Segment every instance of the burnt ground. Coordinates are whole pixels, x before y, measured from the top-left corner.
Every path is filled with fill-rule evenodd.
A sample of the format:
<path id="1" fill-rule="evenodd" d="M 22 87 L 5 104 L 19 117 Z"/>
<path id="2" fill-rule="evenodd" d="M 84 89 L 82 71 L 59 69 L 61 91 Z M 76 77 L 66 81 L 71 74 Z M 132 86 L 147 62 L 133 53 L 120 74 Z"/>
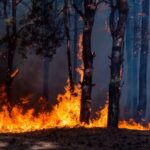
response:
<path id="1" fill-rule="evenodd" d="M 49 150 L 53 149 L 72 150 L 150 150 L 150 131 L 135 131 L 120 129 L 119 130 L 115 129 L 103 129 L 99 128 L 89 129 L 82 128 L 74 129 L 68 129 L 64 128 L 62 129 L 52 129 L 27 133 L 17 134 L 0 134 L 0 150 Z"/>

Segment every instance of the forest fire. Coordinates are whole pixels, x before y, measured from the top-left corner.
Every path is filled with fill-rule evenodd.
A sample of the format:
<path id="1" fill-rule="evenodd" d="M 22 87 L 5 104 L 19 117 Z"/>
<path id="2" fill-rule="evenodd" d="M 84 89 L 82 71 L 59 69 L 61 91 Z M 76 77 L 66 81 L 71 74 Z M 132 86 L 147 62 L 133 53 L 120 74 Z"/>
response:
<path id="1" fill-rule="evenodd" d="M 80 104 L 80 99 L 81 93 L 79 85 L 75 87 L 75 95 L 71 95 L 68 86 L 65 87 L 65 93 L 63 94 L 58 95 L 57 101 L 58 103 L 53 107 L 52 111 L 48 112 L 39 112 L 39 114 L 38 115 L 34 115 L 35 109 L 29 109 L 25 114 L 22 107 L 18 105 L 14 106 L 11 110 L 11 113 L 9 110 L 9 104 L 3 104 L 2 108 L 0 112 L 0 133 L 16 133 L 32 131 L 51 128 L 57 128 L 55 127 L 62 128 L 64 127 L 69 128 L 74 128 L 83 127 L 87 128 L 102 127 L 106 127 L 107 125 L 108 104 L 106 103 L 105 107 L 100 110 L 97 114 L 97 118 L 90 121 L 92 122 L 88 125 L 84 124 L 81 124 L 79 120 Z M 150 130 L 150 124 L 146 127 L 143 126 L 137 123 L 133 120 L 128 121 L 130 122 L 124 121 L 120 121 L 119 126 L 119 128 L 133 129 L 136 130 Z M 1 87 L 0 96 L 1 102 L 6 100 L 6 95 L 4 92 L 4 87 Z"/>
<path id="2" fill-rule="evenodd" d="M 22 106 L 21 105 L 17 105 L 10 109 L 10 105 L 7 101 L 7 96 L 5 92 L 5 86 L 1 86 L 0 89 L 0 101 L 2 108 L 1 106 L 0 115 L 0 133 L 17 133 L 26 132 L 45 129 L 52 128 L 64 128 L 62 127 L 71 128 L 77 128 L 81 127 L 90 128 L 99 127 L 103 128 L 107 127 L 108 109 L 108 102 L 106 102 L 105 106 L 99 110 L 96 114 L 97 116 L 96 118 L 91 120 L 89 125 L 81 123 L 80 122 L 80 110 L 81 88 L 81 83 L 83 79 L 83 72 L 82 51 L 82 33 L 81 35 L 80 33 L 78 46 L 79 46 L 78 58 L 81 62 L 80 66 L 77 70 L 77 71 L 80 75 L 80 83 L 76 85 L 75 86 L 74 94 L 71 94 L 69 84 L 69 80 L 67 83 L 64 94 L 59 94 L 57 97 L 57 104 L 53 107 L 51 111 L 47 112 L 44 111 L 44 110 L 46 103 L 43 99 L 44 98 L 40 98 L 39 101 L 42 101 L 41 106 L 42 110 L 36 116 L 35 113 L 36 109 L 32 108 L 33 109 L 28 109 L 25 113 Z M 150 130 L 150 124 L 149 124 L 145 127 L 137 123 L 132 119 L 128 122 L 129 121 L 120 121 L 119 124 L 119 128 L 123 128 L 135 130 Z M 30 100 L 29 98 L 21 98 L 21 104 L 28 104 Z"/>
<path id="3" fill-rule="evenodd" d="M 114 0 L 78 0 L 74 1 L 64 0 L 8 0 L 0 1 L 0 17 L 1 21 L 0 26 L 0 149 L 16 150 L 65 149 L 83 149 L 87 150 L 92 149 L 130 149 L 145 150 L 150 149 L 150 105 L 149 101 L 150 96 L 148 92 L 150 87 L 150 70 L 148 69 L 150 62 L 148 57 L 150 40 L 149 37 L 150 1 L 142 0 L 143 1 Z"/>

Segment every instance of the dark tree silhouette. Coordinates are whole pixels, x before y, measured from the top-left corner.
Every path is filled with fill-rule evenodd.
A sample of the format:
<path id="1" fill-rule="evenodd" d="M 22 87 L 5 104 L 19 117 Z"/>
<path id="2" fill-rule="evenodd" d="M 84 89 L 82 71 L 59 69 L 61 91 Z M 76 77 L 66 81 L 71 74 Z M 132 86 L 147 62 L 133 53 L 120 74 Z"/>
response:
<path id="1" fill-rule="evenodd" d="M 81 84 L 82 88 L 81 105 L 80 117 L 80 121 L 83 122 L 89 123 L 90 119 L 91 113 L 92 97 L 91 96 L 93 83 L 92 83 L 93 65 L 93 59 L 95 55 L 95 54 L 93 51 L 92 53 L 91 40 L 92 31 L 94 23 L 95 15 L 97 8 L 97 7 L 100 2 L 96 2 L 93 0 L 84 0 L 84 14 L 80 9 L 79 10 L 75 4 L 73 5 L 76 10 L 80 15 L 83 19 L 84 24 L 83 31 L 83 44 L 82 42 L 83 48 L 83 60 L 84 64 L 83 75 L 84 73 L 83 81 Z"/>
<path id="2" fill-rule="evenodd" d="M 26 58 L 26 53 L 28 49 L 31 49 L 36 52 L 37 55 L 41 55 L 45 58 L 46 62 L 50 61 L 53 57 L 53 56 L 56 52 L 56 49 L 61 46 L 62 41 L 63 43 L 64 35 L 61 25 L 63 21 L 62 17 L 55 12 L 53 8 L 53 4 L 54 0 L 40 1 L 42 0 L 31 0 L 31 8 L 24 2 L 20 1 L 12 0 L 12 8 L 11 13 L 12 11 L 12 16 L 10 19 L 8 16 L 6 6 L 8 5 L 8 1 L 6 0 L 7 1 L 3 1 L 3 7 L 4 13 L 3 11 L 6 21 L 6 35 L 0 39 L 0 43 L 2 44 L 7 43 L 8 55 L 7 54 L 8 62 L 8 68 L 6 84 L 6 88 L 8 95 L 8 99 L 11 99 L 11 88 L 12 82 L 14 78 L 17 74 L 19 70 L 13 68 L 13 63 L 14 57 L 16 50 L 17 49 L 21 55 L 25 58 Z M 18 4 L 23 3 L 26 7 L 30 8 L 28 10 L 28 14 L 21 18 L 17 19 L 16 18 L 16 8 Z M 48 90 L 47 81 L 45 81 L 45 87 L 43 94 L 47 99 L 48 97 Z M 48 79 L 48 75 L 46 71 L 45 73 L 45 79 Z M 18 26 L 17 28 L 15 27 Z"/>
<path id="3" fill-rule="evenodd" d="M 49 100 L 49 59 L 46 55 L 44 58 L 43 71 L 43 97 L 47 100 Z M 42 11 L 43 19 L 46 20 L 48 16 L 49 11 L 47 7 L 48 0 L 43 1 L 41 0 Z M 43 33 L 45 31 L 44 29 Z"/>
<path id="4" fill-rule="evenodd" d="M 12 22 L 11 26 L 12 32 L 10 37 L 10 29 L 9 25 L 6 25 L 7 38 L 8 42 L 8 66 L 7 73 L 6 86 L 6 90 L 8 98 L 9 103 L 11 100 L 11 94 L 12 82 L 15 76 L 14 71 L 13 64 L 14 58 L 16 47 L 16 29 L 17 31 L 16 27 L 17 29 L 16 22 L 16 0 L 12 0 L 12 18 L 11 22 Z M 6 6 L 5 6 L 4 10 L 6 11 L 4 12 L 6 19 L 7 17 L 7 13 Z M 6 3 L 7 3 L 6 1 L 4 5 L 6 5 Z"/>
<path id="5" fill-rule="evenodd" d="M 50 61 L 53 57 L 53 56 L 56 52 L 57 46 L 58 48 L 61 44 L 63 39 L 62 29 L 60 25 L 60 18 L 57 14 L 56 10 L 55 10 L 57 6 L 56 5 L 53 0 L 48 0 L 44 1 L 40 0 L 33 0 L 32 3 L 32 11 L 28 17 L 28 20 L 35 20 L 33 24 L 33 25 L 28 26 L 27 29 L 31 29 L 28 31 L 31 31 L 31 37 L 29 37 L 29 40 L 32 40 L 32 43 L 28 43 L 32 45 L 32 47 L 36 49 L 36 53 L 41 55 L 44 57 L 43 74 L 43 97 L 47 99 L 48 101 L 49 97 L 49 65 Z M 28 30 L 24 31 L 27 32 L 27 31 Z"/>
<path id="6" fill-rule="evenodd" d="M 125 116 L 127 119 L 131 117 L 132 114 L 131 111 L 133 99 L 133 77 L 132 79 L 133 71 L 133 48 L 134 40 L 133 42 L 134 34 L 134 1 L 130 0 L 132 1 L 127 2 L 129 3 L 129 8 L 130 8 L 128 13 L 128 17 L 129 16 L 127 20 L 126 33 L 125 48 L 126 52 L 127 66 L 127 86 L 128 84 L 127 89 L 127 100 L 125 110 Z M 135 78 L 137 76 L 136 74 Z"/>
<path id="7" fill-rule="evenodd" d="M 123 58 L 122 52 L 124 40 L 125 28 L 127 18 L 128 10 L 128 4 L 127 0 L 117 0 L 115 5 L 113 0 L 111 0 L 111 5 L 110 24 L 110 28 L 113 42 L 112 47 L 111 63 L 110 70 L 111 68 L 111 80 L 109 86 L 109 104 L 108 123 L 108 127 L 118 127 L 119 111 L 119 106 L 121 85 L 120 86 L 122 74 L 121 76 L 121 74 Z M 116 24 L 115 19 L 115 14 L 118 10 L 119 19 Z"/>
<path id="8" fill-rule="evenodd" d="M 139 96 L 138 113 L 138 121 L 142 121 L 143 118 L 145 118 L 146 112 L 147 96 L 147 61 L 148 57 L 149 41 L 149 8 L 150 2 L 146 0 L 143 0 L 142 5 L 142 15 L 143 13 L 142 20 L 142 30 L 141 35 L 142 33 L 141 41 L 142 39 L 141 46 L 140 62 L 139 79 Z"/>
<path id="9" fill-rule="evenodd" d="M 68 70 L 70 85 L 70 89 L 72 93 L 74 90 L 74 84 L 73 77 L 72 68 L 73 70 L 72 66 L 71 53 L 71 40 L 69 28 L 69 20 L 68 22 L 69 17 L 69 13 L 68 8 L 69 8 L 68 1 L 66 0 L 64 0 L 64 10 L 63 8 L 64 16 L 64 27 L 65 33 L 67 40 L 67 54 L 68 66 Z"/>
<path id="10" fill-rule="evenodd" d="M 141 11 L 141 2 L 136 0 L 134 0 L 134 34 L 133 43 L 134 41 L 133 50 L 133 67 L 132 74 L 133 72 L 132 77 L 132 81 L 133 97 L 133 104 L 132 108 L 133 116 L 136 116 L 137 112 L 137 106 L 139 98 L 138 89 L 139 82 L 138 79 L 138 57 L 140 53 L 141 47 L 141 21 L 142 19 L 141 15 L 139 15 Z"/>
<path id="11" fill-rule="evenodd" d="M 134 1 L 129 1 L 130 8 L 129 11 L 129 15 L 127 23 L 126 38 L 126 44 L 127 62 L 127 69 L 128 67 L 127 74 L 128 78 L 127 82 L 128 86 L 127 90 L 127 101 L 125 114 L 126 118 L 128 118 L 135 117 L 137 114 L 138 93 L 138 83 L 139 85 L 138 78 L 138 66 L 139 60 L 138 58 L 141 47 L 141 14 L 140 16 L 141 10 L 141 2 L 138 0 L 132 0 Z"/>
<path id="12" fill-rule="evenodd" d="M 78 42 L 79 28 L 79 17 L 80 17 L 78 13 L 75 11 L 74 16 L 74 38 L 73 36 L 74 41 L 73 45 L 74 51 L 73 57 L 74 55 L 73 60 L 73 74 L 74 82 L 77 82 L 77 76 L 78 78 L 77 74 L 76 69 L 78 65 L 77 62 L 78 57 L 77 59 L 78 46 Z M 84 0 L 74 0 L 74 3 L 76 6 L 81 8 L 83 1 Z"/>
<path id="13" fill-rule="evenodd" d="M 20 23 L 23 27 L 20 32 L 19 35 L 20 40 L 20 44 L 19 48 L 20 52 L 24 53 L 24 49 L 31 48 L 35 50 L 37 55 L 41 55 L 44 57 L 48 57 L 50 61 L 51 60 L 56 52 L 56 48 L 60 47 L 63 39 L 64 38 L 64 34 L 61 25 L 63 22 L 62 18 L 61 17 L 57 15 L 57 18 L 55 15 L 55 11 L 53 8 L 53 0 L 48 1 L 43 4 L 43 1 L 39 0 L 32 0 L 32 7 L 27 16 L 20 21 Z M 45 7 L 44 11 L 43 8 L 43 7 Z"/>

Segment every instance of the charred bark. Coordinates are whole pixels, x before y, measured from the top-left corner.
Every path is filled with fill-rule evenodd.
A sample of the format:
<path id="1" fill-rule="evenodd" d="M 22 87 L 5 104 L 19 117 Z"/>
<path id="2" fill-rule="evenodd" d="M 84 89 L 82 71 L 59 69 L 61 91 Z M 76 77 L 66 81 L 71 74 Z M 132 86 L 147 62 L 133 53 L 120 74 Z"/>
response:
<path id="1" fill-rule="evenodd" d="M 124 38 L 125 32 L 125 28 L 128 12 L 128 4 L 127 0 L 117 0 L 115 6 L 113 1 L 111 1 L 111 5 L 110 24 L 110 28 L 112 36 L 113 43 L 112 47 L 111 64 L 110 68 L 111 70 L 111 80 L 109 86 L 109 103 L 108 122 L 108 127 L 118 127 L 119 113 L 119 104 L 121 92 L 121 76 L 122 78 L 121 72 L 123 60 L 122 50 L 123 48 Z M 115 19 L 115 14 L 117 10 L 119 15 L 119 19 L 116 24 Z"/>
<path id="2" fill-rule="evenodd" d="M 73 59 L 73 74 L 74 82 L 77 83 L 78 81 L 78 73 L 76 71 L 78 65 L 77 60 L 78 60 L 77 56 L 78 50 L 78 41 L 79 29 L 78 28 L 80 24 L 78 23 L 79 21 L 79 17 L 80 17 L 78 13 L 75 11 L 74 18 L 74 41 L 73 46 L 74 50 Z M 84 0 L 74 0 L 74 4 L 78 7 L 80 7 L 82 5 L 83 1 Z"/>
<path id="3" fill-rule="evenodd" d="M 82 122 L 89 123 L 91 114 L 92 96 L 91 98 L 92 92 L 92 84 L 93 66 L 93 58 L 95 54 L 92 52 L 91 43 L 91 38 L 92 30 L 94 22 L 95 15 L 97 7 L 93 1 L 91 0 L 84 0 L 84 21 L 83 38 L 83 55 L 84 69 L 83 71 L 84 75 L 82 85 L 81 105 L 80 120 Z"/>
<path id="4" fill-rule="evenodd" d="M 74 67 L 73 69 L 74 73 L 73 78 L 74 76 L 74 80 L 76 83 L 77 79 L 77 74 L 76 70 L 77 66 L 77 58 L 78 44 L 77 46 L 78 40 L 78 20 L 79 16 L 77 12 L 75 12 L 74 17 L 74 62 L 73 60 L 74 64 L 73 68 Z M 77 4 L 78 2 L 77 0 L 77 2 L 75 1 Z"/>
<path id="5" fill-rule="evenodd" d="M 73 79 L 72 68 L 71 53 L 71 40 L 69 30 L 69 25 L 68 16 L 69 18 L 68 13 L 68 1 L 66 0 L 64 0 L 64 11 L 63 9 L 64 13 L 64 22 L 65 32 L 67 40 L 67 53 L 68 67 L 69 80 L 70 84 L 70 90 L 72 94 L 74 90 L 74 84 Z"/>
<path id="6" fill-rule="evenodd" d="M 8 98 L 8 101 L 11 101 L 11 94 L 12 82 L 14 78 L 11 76 L 13 73 L 13 62 L 15 53 L 16 45 L 16 0 L 12 0 L 12 36 L 10 36 L 9 29 L 11 27 L 7 26 L 6 25 L 7 30 L 6 28 L 7 32 L 8 40 L 8 68 L 7 73 L 6 86 L 6 90 Z"/>

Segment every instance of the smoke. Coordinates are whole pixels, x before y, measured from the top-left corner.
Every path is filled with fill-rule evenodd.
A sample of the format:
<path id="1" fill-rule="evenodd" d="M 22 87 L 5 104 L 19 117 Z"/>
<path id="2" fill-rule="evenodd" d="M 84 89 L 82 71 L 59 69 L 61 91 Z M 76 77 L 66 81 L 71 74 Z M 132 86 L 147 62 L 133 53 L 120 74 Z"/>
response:
<path id="1" fill-rule="evenodd" d="M 95 22 L 93 30 L 92 39 L 92 47 L 96 54 L 96 56 L 94 60 L 94 65 L 93 63 L 94 68 L 93 83 L 97 84 L 95 85 L 97 86 L 93 87 L 93 104 L 94 110 L 100 109 L 99 108 L 99 107 L 104 105 L 107 99 L 108 92 L 108 88 L 110 77 L 110 70 L 109 65 L 110 63 L 108 57 L 109 56 L 111 55 L 111 38 L 110 33 L 106 31 L 106 25 L 108 21 L 109 11 L 108 11 L 109 9 L 105 6 L 101 6 L 98 10 L 96 15 Z M 110 42 L 107 42 L 108 41 Z"/>
<path id="2" fill-rule="evenodd" d="M 93 31 L 92 38 L 92 45 L 93 49 L 96 53 L 96 57 L 94 60 L 94 70 L 93 83 L 96 83 L 96 87 L 93 87 L 93 91 L 92 95 L 93 101 L 93 111 L 97 110 L 100 106 L 104 105 L 104 104 L 107 99 L 109 82 L 110 80 L 110 67 L 109 69 L 110 62 L 108 58 L 111 54 L 111 38 L 110 33 L 106 32 L 107 25 L 109 13 L 108 8 L 102 5 L 97 12 Z M 14 104 L 18 102 L 19 97 L 30 95 L 32 95 L 32 99 L 36 104 L 36 99 L 43 94 L 43 67 L 44 63 L 42 58 L 32 53 L 29 53 L 27 59 L 23 61 L 21 57 L 17 53 L 15 60 L 15 67 L 19 68 L 20 72 L 18 76 L 15 79 L 13 83 L 13 98 Z M 52 105 L 56 102 L 56 98 L 58 94 L 64 92 L 64 87 L 66 83 L 67 77 L 68 79 L 67 60 L 65 45 L 57 50 L 57 52 L 53 59 L 49 64 L 49 101 Z M 124 108 L 126 104 L 127 96 L 127 90 L 128 86 L 126 78 L 127 78 L 126 67 L 124 69 L 124 85 L 122 90 L 122 94 L 120 102 L 121 118 L 124 118 Z M 148 95 L 147 114 L 147 119 L 150 119 L 150 102 L 149 100 L 150 96 L 150 92 L 147 90 Z M 148 78 L 148 90 L 150 85 L 150 81 Z M 150 67 L 148 65 L 148 75 L 150 71 Z"/>
<path id="3" fill-rule="evenodd" d="M 93 88 L 93 106 L 94 110 L 98 109 L 99 107 L 105 103 L 107 96 L 108 91 L 109 75 L 109 63 L 108 56 L 110 55 L 111 49 L 111 42 L 105 42 L 107 41 L 111 41 L 109 33 L 106 33 L 105 29 L 106 25 L 106 20 L 107 22 L 109 11 L 108 13 L 108 8 L 101 6 L 97 13 L 94 26 L 92 38 L 92 43 L 93 51 L 95 51 L 97 56 L 96 57 L 94 61 L 94 77 L 93 82 L 96 83 L 96 87 Z M 32 94 L 34 98 L 32 99 L 35 99 L 43 94 L 43 67 L 44 63 L 42 58 L 41 57 L 29 52 L 26 60 L 22 62 L 22 58 L 17 53 L 15 60 L 16 67 L 19 68 L 20 72 L 18 76 L 15 79 L 13 83 L 13 92 L 15 104 L 17 102 L 19 97 L 22 96 L 26 96 Z M 66 50 L 64 46 L 58 49 L 57 48 L 57 52 L 53 59 L 49 64 L 49 100 L 52 104 L 56 102 L 56 98 L 58 94 L 58 93 L 62 93 L 64 90 L 64 86 L 68 77 Z"/>
<path id="4" fill-rule="evenodd" d="M 42 57 L 40 56 L 38 56 L 33 53 L 27 55 L 27 59 L 22 63 L 21 64 L 22 60 L 21 56 L 17 55 L 15 61 L 16 66 L 19 68 L 20 72 L 18 76 L 15 79 L 13 83 L 13 89 L 14 101 L 16 102 L 17 98 L 21 96 L 26 96 L 31 94 L 34 95 L 34 98 L 37 98 L 43 94 L 43 79 L 44 75 L 43 74 L 43 70 L 44 62 Z M 58 49 L 56 54 L 51 62 L 49 62 L 49 90 L 49 100 L 52 105 L 55 101 L 58 93 L 62 93 L 64 90 L 64 88 L 63 88 L 67 79 L 67 69 L 66 52 L 64 48 L 63 47 L 59 49 Z"/>

